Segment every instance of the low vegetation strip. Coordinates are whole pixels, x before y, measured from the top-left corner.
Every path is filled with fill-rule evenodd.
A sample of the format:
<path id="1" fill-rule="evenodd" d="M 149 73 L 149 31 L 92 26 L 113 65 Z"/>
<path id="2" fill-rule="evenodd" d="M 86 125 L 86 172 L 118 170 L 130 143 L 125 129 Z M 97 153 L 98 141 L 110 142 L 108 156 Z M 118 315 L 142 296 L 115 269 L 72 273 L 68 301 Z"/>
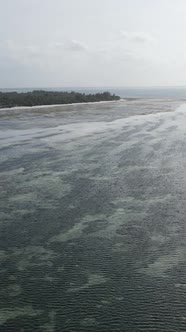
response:
<path id="1" fill-rule="evenodd" d="M 56 104 L 66 104 L 86 102 L 92 102 L 107 101 L 118 100 L 121 98 L 115 95 L 108 92 L 99 93 L 93 94 L 89 94 L 74 92 L 75 91 L 69 92 L 57 92 L 38 90 L 33 91 L 25 93 L 11 92 L 0 92 L 0 108 L 8 107 L 25 106 L 51 105 Z"/>

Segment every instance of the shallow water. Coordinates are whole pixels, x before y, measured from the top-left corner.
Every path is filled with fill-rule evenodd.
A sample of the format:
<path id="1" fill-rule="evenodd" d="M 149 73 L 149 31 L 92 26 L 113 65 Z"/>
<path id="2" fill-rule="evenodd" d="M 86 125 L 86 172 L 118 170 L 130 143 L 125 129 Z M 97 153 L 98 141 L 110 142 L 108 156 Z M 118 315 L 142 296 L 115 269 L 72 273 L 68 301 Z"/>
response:
<path id="1" fill-rule="evenodd" d="M 124 331 L 186 331 L 186 222 L 186 106 L 184 100 L 147 100 L 146 99 L 99 104 L 66 106 L 54 108 L 0 111 L 0 273 L 1 281 L 0 298 L 0 331 L 75 331 L 109 332 Z"/>

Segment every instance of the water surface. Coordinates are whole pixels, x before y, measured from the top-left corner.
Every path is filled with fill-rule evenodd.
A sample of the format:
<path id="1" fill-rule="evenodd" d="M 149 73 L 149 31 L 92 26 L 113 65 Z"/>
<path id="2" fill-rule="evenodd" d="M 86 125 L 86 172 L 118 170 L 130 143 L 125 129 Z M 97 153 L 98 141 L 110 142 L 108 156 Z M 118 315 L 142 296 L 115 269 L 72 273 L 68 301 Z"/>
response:
<path id="1" fill-rule="evenodd" d="M 140 99 L 99 104 L 79 105 L 39 109 L 0 111 L 0 272 L 1 282 L 0 297 L 0 331 L 58 331 L 73 332 L 90 331 L 94 332 L 141 331 L 186 331 L 186 226 L 185 222 L 186 210 L 186 110 L 185 100 L 171 99 Z"/>

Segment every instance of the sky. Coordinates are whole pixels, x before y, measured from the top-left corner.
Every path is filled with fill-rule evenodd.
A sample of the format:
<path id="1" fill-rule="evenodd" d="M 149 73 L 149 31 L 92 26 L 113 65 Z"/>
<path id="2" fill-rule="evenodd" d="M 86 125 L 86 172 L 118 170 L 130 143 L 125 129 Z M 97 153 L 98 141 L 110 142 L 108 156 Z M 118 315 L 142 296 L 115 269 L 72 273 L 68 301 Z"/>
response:
<path id="1" fill-rule="evenodd" d="M 107 87 L 179 86 L 186 85 L 186 0 L 0 0 L 0 88 L 39 87 Z"/>

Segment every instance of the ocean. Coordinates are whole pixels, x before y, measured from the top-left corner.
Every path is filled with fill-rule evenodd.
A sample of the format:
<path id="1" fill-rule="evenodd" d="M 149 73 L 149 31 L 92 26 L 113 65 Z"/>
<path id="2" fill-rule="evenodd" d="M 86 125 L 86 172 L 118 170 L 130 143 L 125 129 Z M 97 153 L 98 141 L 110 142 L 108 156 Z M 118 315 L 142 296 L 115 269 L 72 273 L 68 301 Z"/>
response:
<path id="1" fill-rule="evenodd" d="M 60 332 L 155 332 L 186 331 L 186 221 L 186 103 L 180 99 L 129 99 L 106 103 L 71 105 L 42 109 L 36 108 L 25 111 L 18 109 L 1 111 L 0 136 L 0 270 L 0 331 L 5 332 L 43 332 L 47 331 Z"/>
<path id="2" fill-rule="evenodd" d="M 93 87 L 87 88 L 81 87 L 53 87 L 55 88 L 49 87 L 44 87 L 18 88 L 4 89 L 0 89 L 0 91 L 5 92 L 10 92 L 14 91 L 21 92 L 27 92 L 35 90 L 59 91 L 77 91 L 83 93 L 92 93 L 92 94 L 105 91 L 108 91 L 115 94 L 120 96 L 122 98 L 174 98 L 179 99 L 186 98 L 186 87 L 184 86 L 182 87 L 152 87 L 148 88 L 146 87 L 142 88 L 136 87 L 103 87 L 97 88 Z"/>

